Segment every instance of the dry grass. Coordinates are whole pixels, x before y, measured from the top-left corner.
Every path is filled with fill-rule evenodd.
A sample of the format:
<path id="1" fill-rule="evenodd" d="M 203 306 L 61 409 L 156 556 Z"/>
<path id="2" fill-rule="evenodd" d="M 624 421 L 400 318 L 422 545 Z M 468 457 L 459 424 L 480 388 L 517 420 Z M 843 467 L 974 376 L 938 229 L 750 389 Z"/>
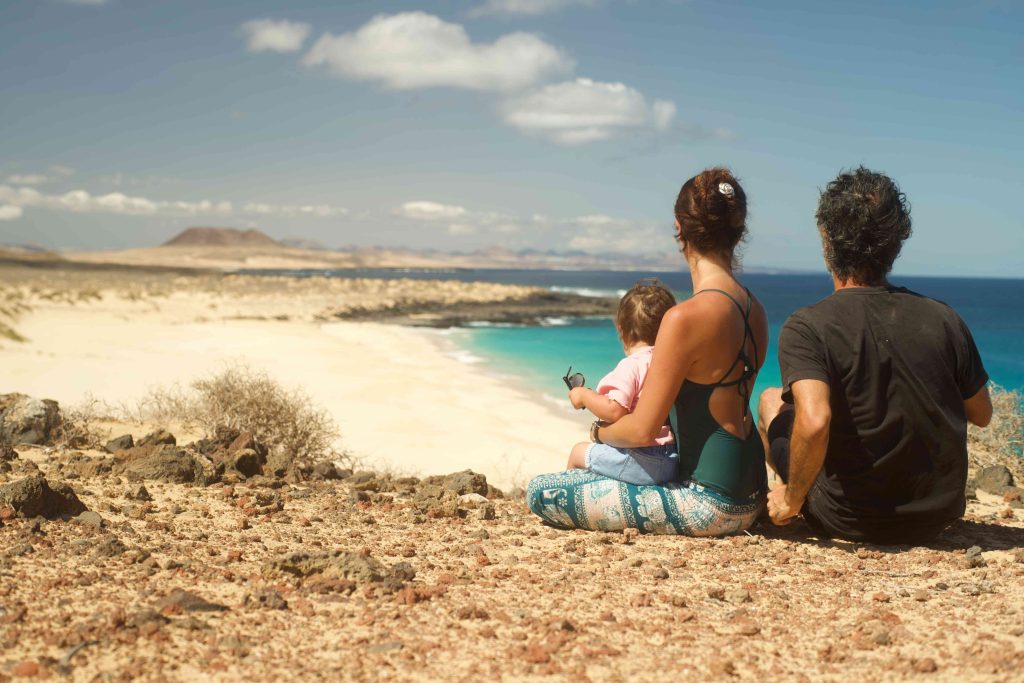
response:
<path id="1" fill-rule="evenodd" d="M 1020 391 L 1003 389 L 997 385 L 992 385 L 990 391 L 994 410 L 992 420 L 989 426 L 983 429 L 970 425 L 968 432 L 968 444 L 971 466 L 977 468 L 995 464 L 1004 464 L 1010 469 L 1018 483 L 1024 483 L 1024 396 Z"/>
<path id="2" fill-rule="evenodd" d="M 250 432 L 272 451 L 280 451 L 290 459 L 351 461 L 351 457 L 335 449 L 340 436 L 333 420 L 327 412 L 314 405 L 307 395 L 299 389 L 287 389 L 264 373 L 236 364 L 211 377 L 196 379 L 187 390 L 175 387 L 152 390 L 138 405 L 132 415 L 140 421 L 160 423 L 177 423 L 202 429 L 209 436 L 222 429 Z"/>
<path id="3" fill-rule="evenodd" d="M 53 444 L 62 449 L 102 449 L 104 443 L 109 436 L 107 431 L 97 426 L 98 422 L 104 419 L 103 415 L 108 411 L 103 403 L 94 398 L 90 397 L 80 404 L 61 410 L 61 423 Z"/>

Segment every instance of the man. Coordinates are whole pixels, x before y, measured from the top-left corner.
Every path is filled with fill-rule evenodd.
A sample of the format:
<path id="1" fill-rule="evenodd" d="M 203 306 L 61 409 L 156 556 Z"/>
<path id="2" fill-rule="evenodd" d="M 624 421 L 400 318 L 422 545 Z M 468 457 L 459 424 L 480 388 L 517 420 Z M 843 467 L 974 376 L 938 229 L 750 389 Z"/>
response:
<path id="1" fill-rule="evenodd" d="M 912 226 L 905 197 L 889 177 L 861 168 L 840 174 L 821 195 L 816 216 L 835 293 L 815 304 L 796 311 L 785 323 L 779 337 L 779 359 L 784 387 L 765 390 L 760 399 L 759 427 L 771 465 L 784 482 L 768 494 L 768 512 L 775 525 L 788 524 L 801 511 L 814 530 L 824 536 L 883 543 L 917 543 L 932 537 L 964 513 L 967 470 L 966 422 L 985 427 L 993 411 L 986 385 L 988 378 L 969 330 L 956 313 L 945 304 L 888 283 L 887 277 Z"/>

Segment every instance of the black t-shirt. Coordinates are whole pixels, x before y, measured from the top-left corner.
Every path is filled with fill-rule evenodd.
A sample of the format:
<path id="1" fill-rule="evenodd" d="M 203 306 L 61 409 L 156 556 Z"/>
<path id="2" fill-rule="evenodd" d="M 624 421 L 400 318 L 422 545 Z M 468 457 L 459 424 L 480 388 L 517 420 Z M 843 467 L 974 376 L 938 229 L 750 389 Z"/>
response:
<path id="1" fill-rule="evenodd" d="M 989 380 L 970 332 L 958 315 L 947 305 L 899 287 L 868 287 L 839 290 L 820 302 L 795 312 L 785 323 L 779 337 L 779 357 L 786 401 L 792 402 L 791 385 L 801 379 L 817 379 L 830 385 L 831 421 L 828 447 L 823 467 L 807 498 L 804 511 L 830 534 L 856 540 L 911 542 L 934 533 L 964 513 L 967 464 L 965 400 L 975 395 Z"/>

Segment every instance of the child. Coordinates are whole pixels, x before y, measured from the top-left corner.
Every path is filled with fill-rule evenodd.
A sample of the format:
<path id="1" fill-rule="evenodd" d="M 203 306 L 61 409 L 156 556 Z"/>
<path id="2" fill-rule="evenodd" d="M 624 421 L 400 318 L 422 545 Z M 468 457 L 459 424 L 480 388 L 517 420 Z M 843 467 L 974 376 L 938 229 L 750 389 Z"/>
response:
<path id="1" fill-rule="evenodd" d="M 585 387 L 570 389 L 569 399 L 576 409 L 586 408 L 600 420 L 611 424 L 634 410 L 643 387 L 651 361 L 654 344 L 663 315 L 677 303 L 671 292 L 654 278 L 638 281 L 621 299 L 616 317 L 616 326 L 626 357 L 598 383 L 596 391 Z M 663 484 L 674 480 L 679 462 L 671 431 L 666 424 L 652 444 L 641 448 L 621 449 L 605 444 L 582 442 L 573 446 L 567 468 L 582 468 L 629 483 L 641 485 Z"/>

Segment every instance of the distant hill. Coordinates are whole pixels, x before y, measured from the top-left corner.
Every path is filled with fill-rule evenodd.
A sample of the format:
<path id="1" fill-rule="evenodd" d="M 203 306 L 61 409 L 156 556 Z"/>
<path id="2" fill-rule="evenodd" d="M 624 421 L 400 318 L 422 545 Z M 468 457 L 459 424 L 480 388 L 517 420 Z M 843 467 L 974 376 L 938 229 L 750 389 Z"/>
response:
<path id="1" fill-rule="evenodd" d="M 190 227 L 164 244 L 163 246 L 246 246 L 281 247 L 282 245 L 262 232 L 254 229 L 244 230 L 233 228 L 201 227 Z"/>
<path id="2" fill-rule="evenodd" d="M 330 249 L 323 244 L 315 240 L 300 238 L 288 238 L 278 241 L 282 245 L 291 248 L 308 250 L 313 251 L 329 251 Z"/>

